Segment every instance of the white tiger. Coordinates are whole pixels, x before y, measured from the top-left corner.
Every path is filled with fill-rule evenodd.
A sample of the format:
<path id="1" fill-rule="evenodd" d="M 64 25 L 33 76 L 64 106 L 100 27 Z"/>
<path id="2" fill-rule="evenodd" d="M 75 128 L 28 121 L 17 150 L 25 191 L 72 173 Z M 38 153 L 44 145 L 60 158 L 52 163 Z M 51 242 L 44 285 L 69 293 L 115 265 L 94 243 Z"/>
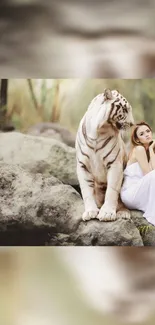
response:
<path id="1" fill-rule="evenodd" d="M 93 99 L 81 121 L 77 133 L 76 140 L 77 172 L 85 207 L 85 211 L 82 217 L 85 221 L 95 218 L 106 221 L 114 220 L 118 217 L 122 216 L 126 218 L 130 217 L 129 211 L 125 208 L 120 200 L 119 193 L 121 188 L 123 177 L 123 169 L 126 163 L 126 155 L 124 143 L 121 136 L 120 130 L 128 128 L 134 124 L 134 121 L 132 113 L 132 108 L 128 101 L 116 90 L 111 91 L 107 88 L 104 93 L 100 94 Z"/>

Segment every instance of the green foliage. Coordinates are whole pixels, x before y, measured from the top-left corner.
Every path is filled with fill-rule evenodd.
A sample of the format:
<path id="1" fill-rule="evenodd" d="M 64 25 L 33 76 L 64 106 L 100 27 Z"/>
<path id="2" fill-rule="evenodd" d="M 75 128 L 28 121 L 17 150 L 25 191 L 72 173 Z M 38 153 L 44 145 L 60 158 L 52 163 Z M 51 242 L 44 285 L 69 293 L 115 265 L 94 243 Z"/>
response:
<path id="1" fill-rule="evenodd" d="M 46 83 L 46 79 L 44 79 L 42 80 L 41 89 L 41 106 L 43 107 L 45 105 L 47 96 L 47 90 Z"/>
<path id="2" fill-rule="evenodd" d="M 8 102 L 8 114 L 14 122 L 16 127 L 21 129 L 22 131 L 27 129 L 28 127 L 41 121 L 51 121 L 53 114 L 59 117 L 59 123 L 72 131 L 76 132 L 79 122 L 86 110 L 91 100 L 98 94 L 103 92 L 105 88 L 117 89 L 126 97 L 133 107 L 133 114 L 136 122 L 142 120 L 144 120 L 149 123 L 151 127 L 155 130 L 155 114 L 154 110 L 155 104 L 155 79 L 128 79 L 130 80 L 122 79 L 44 79 L 32 79 L 33 90 L 36 98 L 37 107 L 34 105 L 28 84 L 26 79 L 9 79 Z"/>
<path id="3" fill-rule="evenodd" d="M 20 118 L 20 115 L 15 113 L 14 113 L 12 117 L 12 121 L 13 125 L 15 125 L 17 130 L 21 130 L 23 126 L 22 127 L 22 122 Z"/>

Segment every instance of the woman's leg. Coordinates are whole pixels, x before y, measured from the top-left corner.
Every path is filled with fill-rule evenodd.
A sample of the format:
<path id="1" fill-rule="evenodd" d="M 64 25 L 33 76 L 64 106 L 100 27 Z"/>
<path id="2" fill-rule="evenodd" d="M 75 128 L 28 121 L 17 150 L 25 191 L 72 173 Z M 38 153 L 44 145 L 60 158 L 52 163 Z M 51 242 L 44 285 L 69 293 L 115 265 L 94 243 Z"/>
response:
<path id="1" fill-rule="evenodd" d="M 148 188 L 147 197 L 147 202 L 146 207 L 144 211 L 145 212 L 143 216 L 151 223 L 154 225 L 155 225 L 155 170 L 154 170 L 147 175 L 149 175 L 148 180 L 147 180 L 149 184 Z M 143 202 L 143 198 L 142 196 L 142 200 Z M 144 185 L 145 187 L 145 184 Z"/>
<path id="2" fill-rule="evenodd" d="M 155 225 L 155 169 L 144 176 L 136 185 L 131 188 L 127 189 L 126 191 L 122 191 L 121 196 L 122 200 L 126 206 L 130 209 L 135 209 L 140 210 L 144 212 L 144 216 L 148 221 L 154 225 Z"/>

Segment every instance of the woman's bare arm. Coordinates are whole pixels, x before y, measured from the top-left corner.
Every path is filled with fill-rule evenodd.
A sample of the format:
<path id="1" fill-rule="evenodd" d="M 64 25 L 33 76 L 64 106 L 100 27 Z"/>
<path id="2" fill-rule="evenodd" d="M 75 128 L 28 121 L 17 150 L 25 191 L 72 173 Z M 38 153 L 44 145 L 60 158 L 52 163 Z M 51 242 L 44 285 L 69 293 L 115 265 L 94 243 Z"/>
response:
<path id="1" fill-rule="evenodd" d="M 134 152 L 136 160 L 139 164 L 144 174 L 145 175 L 151 171 L 152 169 L 152 165 L 151 163 L 151 167 L 148 161 L 146 153 L 145 148 L 141 146 L 137 146 L 134 150 L 136 152 Z"/>
<path id="2" fill-rule="evenodd" d="M 155 168 L 155 152 L 154 154 L 155 141 L 152 141 L 154 142 L 150 145 L 149 149 L 150 155 L 150 163 L 153 171 Z"/>

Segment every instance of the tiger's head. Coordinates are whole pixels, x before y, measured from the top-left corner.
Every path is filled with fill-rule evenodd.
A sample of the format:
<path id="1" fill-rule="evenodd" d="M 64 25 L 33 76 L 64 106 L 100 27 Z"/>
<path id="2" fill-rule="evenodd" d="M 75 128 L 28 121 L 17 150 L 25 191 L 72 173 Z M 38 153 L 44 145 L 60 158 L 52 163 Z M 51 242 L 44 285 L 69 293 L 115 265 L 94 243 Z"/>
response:
<path id="1" fill-rule="evenodd" d="M 104 94 L 104 105 L 105 103 L 108 107 L 107 106 L 108 112 L 108 122 L 118 129 L 119 130 L 125 130 L 131 127 L 134 123 L 134 119 L 132 113 L 132 108 L 131 106 L 124 96 L 123 96 L 116 90 L 105 89 Z"/>

